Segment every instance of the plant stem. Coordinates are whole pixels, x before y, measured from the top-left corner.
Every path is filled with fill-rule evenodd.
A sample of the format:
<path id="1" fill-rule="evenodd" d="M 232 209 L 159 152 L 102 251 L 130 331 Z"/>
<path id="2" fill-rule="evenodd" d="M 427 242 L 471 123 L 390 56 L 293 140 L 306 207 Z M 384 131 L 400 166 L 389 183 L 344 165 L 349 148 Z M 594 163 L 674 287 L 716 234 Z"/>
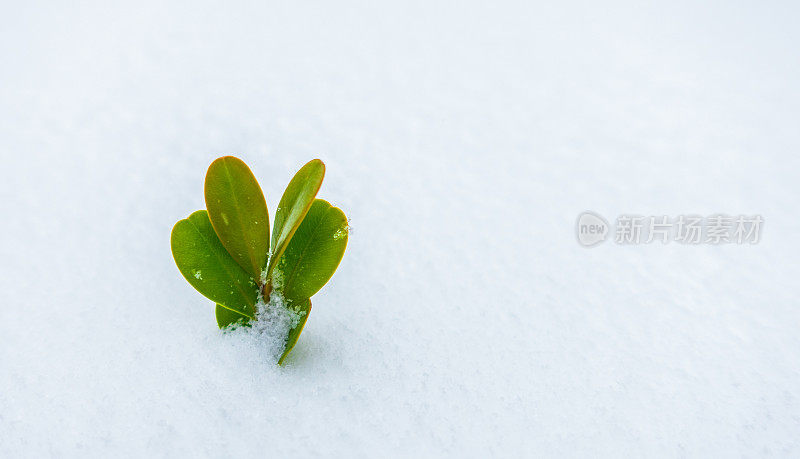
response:
<path id="1" fill-rule="evenodd" d="M 272 290 L 272 286 L 270 282 L 268 281 L 267 281 L 262 288 L 262 298 L 265 302 L 269 302 L 269 298 Z"/>

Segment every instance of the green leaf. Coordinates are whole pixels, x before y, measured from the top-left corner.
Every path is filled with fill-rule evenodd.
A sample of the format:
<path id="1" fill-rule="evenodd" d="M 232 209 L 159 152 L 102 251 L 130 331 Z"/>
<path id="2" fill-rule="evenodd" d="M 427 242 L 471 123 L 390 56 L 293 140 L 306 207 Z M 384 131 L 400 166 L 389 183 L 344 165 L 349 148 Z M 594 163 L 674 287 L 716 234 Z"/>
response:
<path id="1" fill-rule="evenodd" d="M 238 311 L 252 318 L 255 314 L 255 304 L 258 293 L 258 287 L 253 277 L 241 268 L 225 249 L 213 229 L 206 210 L 201 210 L 193 213 L 186 219 L 178 221 L 173 228 L 171 235 L 171 247 L 174 259 L 181 273 L 192 286 L 209 299 L 230 309 Z"/>
<path id="2" fill-rule="evenodd" d="M 321 199 L 315 199 L 309 211 L 289 243 L 273 274 L 273 288 L 281 291 L 284 297 L 291 301 L 297 302 L 312 296 L 324 286 L 335 272 L 343 256 L 348 240 L 348 225 L 346 215 L 338 208 L 332 207 L 330 203 Z"/>
<path id="3" fill-rule="evenodd" d="M 270 238 L 268 211 L 263 193 L 254 175 L 244 162 L 234 156 L 226 156 L 217 159 L 210 166 L 206 175 L 204 188 L 206 205 L 212 225 L 222 244 L 237 263 L 255 279 L 259 279 L 267 259 Z"/>
<path id="4" fill-rule="evenodd" d="M 267 272 L 269 276 L 285 250 L 289 242 L 311 206 L 324 178 L 325 168 L 324 163 L 318 159 L 314 159 L 302 167 L 295 175 L 284 192 L 275 214 L 275 221 L 272 232 L 271 256 Z"/>
<path id="5" fill-rule="evenodd" d="M 311 307 L 311 302 L 309 298 L 296 303 L 295 311 L 303 313 L 298 323 L 289 333 L 285 349 L 278 362 L 279 365 L 283 364 L 284 360 L 294 347 L 298 340 L 310 313 Z"/>
<path id="6" fill-rule="evenodd" d="M 216 320 L 219 327 L 221 329 L 233 324 L 237 324 L 245 326 L 248 326 L 252 318 L 239 312 L 227 308 L 217 303 L 215 312 Z"/>

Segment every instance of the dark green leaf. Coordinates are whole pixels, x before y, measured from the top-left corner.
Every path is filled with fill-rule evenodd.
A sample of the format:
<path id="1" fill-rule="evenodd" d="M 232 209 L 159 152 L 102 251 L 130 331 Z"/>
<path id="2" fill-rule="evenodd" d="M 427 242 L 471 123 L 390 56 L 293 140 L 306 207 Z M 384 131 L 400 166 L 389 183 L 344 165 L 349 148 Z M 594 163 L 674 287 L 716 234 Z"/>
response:
<path id="1" fill-rule="evenodd" d="M 347 219 L 343 212 L 323 199 L 315 199 L 309 211 L 292 237 L 285 252 L 273 273 L 273 288 L 282 291 L 284 297 L 291 301 L 299 301 L 312 296 L 326 284 L 337 268 L 343 256 L 348 241 L 348 228 Z"/>
<path id="2" fill-rule="evenodd" d="M 289 332 L 285 349 L 278 362 L 279 365 L 283 363 L 285 359 L 294 347 L 297 342 L 310 313 L 311 307 L 311 303 L 310 299 L 305 299 L 305 300 L 297 302 L 294 310 L 303 314 L 297 325 Z"/>
<path id="3" fill-rule="evenodd" d="M 256 179 L 247 165 L 239 159 L 232 156 L 217 158 L 210 166 L 206 175 L 204 188 L 206 205 L 212 225 L 221 242 L 236 262 L 255 279 L 259 279 L 267 259 L 270 238 L 268 212 L 264 196 Z"/>
<path id="4" fill-rule="evenodd" d="M 275 214 L 275 221 L 272 232 L 271 249 L 271 256 L 268 269 L 268 275 L 270 274 L 279 260 L 290 240 L 310 208 L 323 180 L 325 171 L 324 163 L 318 159 L 314 159 L 302 167 L 295 175 L 284 192 Z"/>
<path id="5" fill-rule="evenodd" d="M 224 328 L 232 324 L 238 323 L 240 325 L 248 326 L 252 318 L 239 312 L 227 308 L 217 303 L 215 312 L 217 323 L 220 329 Z"/>
<path id="6" fill-rule="evenodd" d="M 192 286 L 205 296 L 215 302 L 254 318 L 255 304 L 258 292 L 258 287 L 254 278 L 241 268 L 225 249 L 216 234 L 205 210 L 193 212 L 188 218 L 175 223 L 171 235 L 171 247 L 174 259 L 181 273 Z"/>

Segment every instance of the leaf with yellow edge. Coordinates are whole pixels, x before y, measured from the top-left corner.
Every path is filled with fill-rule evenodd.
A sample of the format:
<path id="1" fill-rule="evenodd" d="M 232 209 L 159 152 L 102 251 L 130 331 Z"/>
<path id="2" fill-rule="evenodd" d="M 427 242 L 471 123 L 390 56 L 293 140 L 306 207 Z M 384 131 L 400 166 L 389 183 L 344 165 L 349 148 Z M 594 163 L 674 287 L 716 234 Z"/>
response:
<path id="1" fill-rule="evenodd" d="M 216 234 L 205 210 L 193 212 L 187 219 L 179 220 L 173 228 L 171 235 L 171 248 L 174 259 L 181 273 L 188 282 L 203 295 L 215 302 L 251 317 L 255 315 L 255 305 L 258 293 L 258 287 L 254 278 L 241 268 L 225 249 Z"/>
<path id="2" fill-rule="evenodd" d="M 343 256 L 348 240 L 348 223 L 345 215 L 338 207 L 332 207 L 330 203 L 322 199 L 315 199 L 310 209 L 294 234 L 273 274 L 273 288 L 282 292 L 283 296 L 290 301 L 301 301 L 314 295 L 325 285 L 335 272 Z"/>
<path id="3" fill-rule="evenodd" d="M 270 239 L 268 211 L 263 193 L 255 177 L 247 165 L 238 158 L 231 156 L 226 156 L 217 159 L 210 165 L 205 178 L 204 190 L 206 205 L 209 217 L 215 231 L 223 245 L 237 263 L 255 279 L 259 279 L 267 259 Z"/>
<path id="4" fill-rule="evenodd" d="M 275 214 L 275 221 L 273 225 L 269 265 L 267 271 L 268 278 L 285 250 L 289 242 L 311 206 L 324 178 L 325 166 L 321 160 L 314 159 L 302 167 L 293 177 L 283 194 Z"/>

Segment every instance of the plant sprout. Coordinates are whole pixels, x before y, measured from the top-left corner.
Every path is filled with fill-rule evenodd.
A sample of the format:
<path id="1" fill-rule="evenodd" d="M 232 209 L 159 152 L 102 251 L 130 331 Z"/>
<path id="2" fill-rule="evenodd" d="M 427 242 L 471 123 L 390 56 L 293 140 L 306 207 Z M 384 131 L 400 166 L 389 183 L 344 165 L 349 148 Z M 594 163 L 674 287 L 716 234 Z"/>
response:
<path id="1" fill-rule="evenodd" d="M 315 198 L 323 180 L 326 165 L 319 159 L 311 160 L 295 174 L 283 194 L 277 208 L 271 234 L 266 200 L 256 178 L 244 162 L 232 155 L 216 159 L 210 166 L 206 175 L 204 189 L 206 210 L 199 210 L 174 225 L 171 235 L 171 250 L 180 272 L 193 287 L 216 304 L 216 321 L 221 329 L 235 324 L 246 326 L 259 319 L 259 304 L 267 303 L 272 295 L 280 295 L 288 308 L 300 318 L 289 331 L 284 349 L 278 363 L 282 363 L 296 343 L 311 310 L 310 298 L 328 282 L 341 261 L 347 244 L 348 232 L 347 218 L 343 212 L 326 201 Z"/>

